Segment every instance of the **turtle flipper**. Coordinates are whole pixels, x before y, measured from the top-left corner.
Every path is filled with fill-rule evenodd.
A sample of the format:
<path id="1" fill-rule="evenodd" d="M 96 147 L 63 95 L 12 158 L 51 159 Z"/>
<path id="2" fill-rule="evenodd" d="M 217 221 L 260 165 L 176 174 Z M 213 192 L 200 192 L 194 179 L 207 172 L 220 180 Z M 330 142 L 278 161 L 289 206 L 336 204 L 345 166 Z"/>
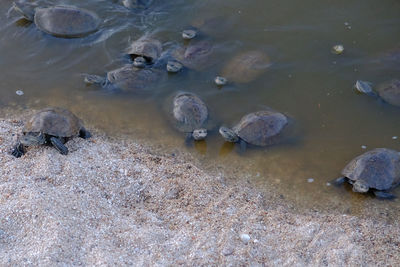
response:
<path id="1" fill-rule="evenodd" d="M 68 149 L 59 138 L 53 137 L 51 137 L 50 140 L 52 144 L 61 154 L 66 155 L 68 154 Z"/>
<path id="2" fill-rule="evenodd" d="M 11 153 L 14 157 L 18 158 L 25 154 L 25 150 L 24 146 L 20 143 L 18 142 L 15 146 Z"/>
<path id="3" fill-rule="evenodd" d="M 392 199 L 396 198 L 396 196 L 390 193 L 383 191 L 374 190 L 373 192 L 376 197 L 382 199 Z"/>
<path id="4" fill-rule="evenodd" d="M 193 146 L 193 140 L 192 133 L 187 133 L 185 137 L 185 144 L 188 148 L 189 147 Z"/>
<path id="5" fill-rule="evenodd" d="M 24 18 L 30 21 L 34 21 L 34 17 L 36 5 L 25 2 L 13 2 L 13 9 L 25 17 Z"/>
<path id="6" fill-rule="evenodd" d="M 87 139 L 91 137 L 92 136 L 90 132 L 88 131 L 83 127 L 82 127 L 79 132 L 79 137 L 84 138 L 82 139 Z"/>
<path id="7" fill-rule="evenodd" d="M 348 181 L 348 178 L 346 177 L 341 177 L 337 178 L 332 181 L 331 180 L 331 184 L 335 185 L 336 186 L 341 186 L 344 182 Z"/>
<path id="8" fill-rule="evenodd" d="M 247 147 L 247 145 L 246 141 L 245 141 L 242 139 L 240 139 L 239 144 L 240 144 L 240 148 L 239 153 L 242 154 L 246 151 Z"/>

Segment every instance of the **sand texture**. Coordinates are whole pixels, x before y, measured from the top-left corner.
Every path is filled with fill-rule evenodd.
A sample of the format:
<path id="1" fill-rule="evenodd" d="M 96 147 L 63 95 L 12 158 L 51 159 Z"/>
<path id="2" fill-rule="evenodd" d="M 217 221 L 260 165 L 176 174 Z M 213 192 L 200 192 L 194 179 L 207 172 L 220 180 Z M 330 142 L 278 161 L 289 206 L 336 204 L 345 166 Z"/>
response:
<path id="1" fill-rule="evenodd" d="M 0 119 L 0 241 L 0 266 L 22 265 L 41 266 L 77 265 L 100 266 L 132 265 L 139 266 L 169 266 L 173 265 L 196 266 L 261 266 L 265 265 L 290 266 L 318 265 L 325 266 L 400 266 L 400 228 L 398 222 L 390 224 L 383 221 L 337 214 L 330 215 L 314 212 L 298 213 L 279 203 L 274 194 L 262 193 L 240 177 L 235 177 L 235 183 L 223 173 L 214 175 L 204 172 L 181 155 L 163 155 L 152 153 L 151 149 L 122 139 L 112 139 L 93 130 L 93 137 L 88 140 L 76 138 L 67 143 L 70 153 L 66 156 L 61 155 L 53 148 L 44 146 L 30 148 L 25 156 L 17 159 L 10 155 L 10 150 L 23 126 L 23 118 Z"/>

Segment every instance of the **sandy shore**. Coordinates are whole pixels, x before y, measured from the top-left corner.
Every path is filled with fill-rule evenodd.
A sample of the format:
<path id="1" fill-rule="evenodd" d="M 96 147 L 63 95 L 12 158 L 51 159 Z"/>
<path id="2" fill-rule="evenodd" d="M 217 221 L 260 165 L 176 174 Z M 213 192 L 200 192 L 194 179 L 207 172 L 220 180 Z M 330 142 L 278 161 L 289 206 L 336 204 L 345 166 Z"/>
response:
<path id="1" fill-rule="evenodd" d="M 77 138 L 67 143 L 70 153 L 65 157 L 50 147 L 32 147 L 25 156 L 17 159 L 9 154 L 23 125 L 22 118 L 0 119 L 0 240 L 0 266 L 21 265 L 96 265 L 103 266 L 126 265 L 149 266 L 182 265 L 197 266 L 201 265 L 246 266 L 276 265 L 295 266 L 311 265 L 350 266 L 368 265 L 379 266 L 400 266 L 400 226 L 398 222 L 391 224 L 380 220 L 341 215 L 327 215 L 315 212 L 297 213 L 280 203 L 274 194 L 262 193 L 238 177 L 235 183 L 225 174 L 212 175 L 201 170 L 181 155 L 162 155 L 153 153 L 150 149 L 126 140 L 112 139 L 95 131 L 93 137 L 88 140 Z"/>

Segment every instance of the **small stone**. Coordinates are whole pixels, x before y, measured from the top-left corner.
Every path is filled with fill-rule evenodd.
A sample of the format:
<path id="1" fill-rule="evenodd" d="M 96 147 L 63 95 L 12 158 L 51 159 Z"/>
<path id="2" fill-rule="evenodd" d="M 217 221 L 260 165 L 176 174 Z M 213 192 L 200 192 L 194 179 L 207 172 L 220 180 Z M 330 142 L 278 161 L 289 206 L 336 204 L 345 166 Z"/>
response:
<path id="1" fill-rule="evenodd" d="M 398 139 L 398 136 L 393 136 L 392 139 L 394 140 Z"/>
<path id="2" fill-rule="evenodd" d="M 333 46 L 332 49 L 332 53 L 337 54 L 342 54 L 344 50 L 344 46 L 340 44 Z"/>
<path id="3" fill-rule="evenodd" d="M 366 149 L 368 147 L 364 145 L 361 146 L 362 149 Z"/>
<path id="4" fill-rule="evenodd" d="M 241 234 L 240 237 L 241 241 L 245 243 L 246 245 L 250 240 L 250 236 L 247 234 Z"/>
<path id="5" fill-rule="evenodd" d="M 221 86 L 225 85 L 228 81 L 225 77 L 217 76 L 214 81 L 215 81 L 216 85 Z"/>
<path id="6" fill-rule="evenodd" d="M 182 33 L 182 38 L 186 40 L 189 40 L 194 38 L 197 34 L 198 33 L 194 30 L 184 30 Z"/>
<path id="7" fill-rule="evenodd" d="M 332 183 L 328 182 L 327 181 L 326 186 L 331 186 L 331 184 Z"/>
<path id="8" fill-rule="evenodd" d="M 310 183 L 314 182 L 314 179 L 313 178 L 309 178 L 308 177 L 307 182 Z"/>
<path id="9" fill-rule="evenodd" d="M 235 249 L 231 246 L 226 246 L 222 251 L 222 253 L 224 256 L 228 256 L 233 254 L 234 250 Z"/>
<path id="10" fill-rule="evenodd" d="M 20 96 L 24 95 L 24 92 L 21 90 L 17 90 L 16 93 L 19 97 Z"/>

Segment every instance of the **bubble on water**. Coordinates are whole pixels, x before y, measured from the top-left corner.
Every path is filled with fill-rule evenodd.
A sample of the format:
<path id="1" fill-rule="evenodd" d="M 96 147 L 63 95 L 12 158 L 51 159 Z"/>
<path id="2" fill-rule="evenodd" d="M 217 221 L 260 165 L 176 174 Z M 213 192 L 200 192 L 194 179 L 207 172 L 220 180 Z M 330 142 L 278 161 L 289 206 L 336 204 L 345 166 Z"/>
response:
<path id="1" fill-rule="evenodd" d="M 24 92 L 22 90 L 18 90 L 17 89 L 16 94 L 20 96 L 24 95 Z"/>
<path id="2" fill-rule="evenodd" d="M 310 183 L 314 182 L 314 179 L 313 178 L 309 178 L 308 177 L 307 182 Z"/>

